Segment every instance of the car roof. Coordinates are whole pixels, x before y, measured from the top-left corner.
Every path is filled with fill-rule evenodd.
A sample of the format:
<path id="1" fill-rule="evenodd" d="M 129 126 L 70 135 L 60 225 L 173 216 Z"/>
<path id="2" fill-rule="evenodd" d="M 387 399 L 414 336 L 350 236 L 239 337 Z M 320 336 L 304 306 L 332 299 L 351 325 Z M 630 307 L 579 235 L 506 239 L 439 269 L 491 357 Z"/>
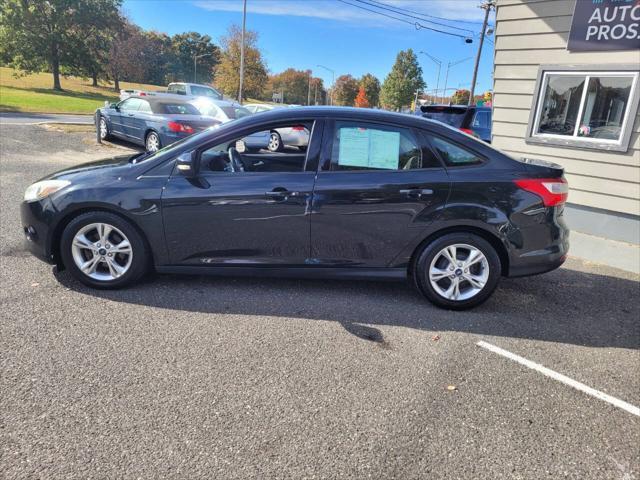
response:
<path id="1" fill-rule="evenodd" d="M 331 117 L 339 119 L 356 119 L 364 121 L 401 124 L 408 126 L 423 127 L 427 124 L 430 125 L 440 126 L 441 123 L 417 116 L 383 110 L 375 109 L 348 107 L 322 106 L 302 106 L 294 108 L 276 108 L 248 117 L 244 117 L 236 121 L 248 125 L 251 123 L 261 123 L 265 121 L 272 121 L 303 120 L 311 118 Z"/>
<path id="2" fill-rule="evenodd" d="M 169 102 L 181 104 L 191 103 L 189 98 L 184 98 L 186 97 L 181 95 L 165 94 L 164 93 L 160 95 L 146 95 L 142 96 L 138 95 L 132 95 L 127 98 L 137 98 L 148 101 L 151 104 L 165 103 Z"/>
<path id="3" fill-rule="evenodd" d="M 209 85 L 201 84 L 186 82 L 172 82 L 168 84 L 171 85 L 176 85 L 195 86 L 204 87 L 208 88 L 215 89 L 215 87 Z"/>
<path id="4" fill-rule="evenodd" d="M 421 105 L 420 108 L 421 110 L 424 108 L 429 109 L 433 108 L 434 109 L 454 109 L 458 110 L 479 109 L 485 109 L 490 110 L 490 107 L 474 105 L 459 105 L 437 104 L 433 104 L 431 105 Z"/>
<path id="5" fill-rule="evenodd" d="M 209 97 L 203 96 L 198 97 L 194 97 L 190 98 L 189 103 L 196 103 L 204 101 L 212 103 L 220 107 L 230 107 L 228 106 L 240 107 L 241 105 L 233 101 L 216 99 Z"/>

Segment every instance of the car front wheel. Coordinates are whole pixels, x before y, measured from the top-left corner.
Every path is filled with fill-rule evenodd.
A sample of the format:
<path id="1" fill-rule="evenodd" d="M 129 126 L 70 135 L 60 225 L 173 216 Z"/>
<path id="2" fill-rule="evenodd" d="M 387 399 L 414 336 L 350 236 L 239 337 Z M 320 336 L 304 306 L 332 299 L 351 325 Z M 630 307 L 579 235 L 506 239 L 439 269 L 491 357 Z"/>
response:
<path id="1" fill-rule="evenodd" d="M 98 127 L 99 131 L 99 135 L 101 140 L 107 140 L 111 137 L 106 119 L 100 115 Z"/>
<path id="2" fill-rule="evenodd" d="M 62 234 L 60 247 L 62 260 L 65 266 L 76 279 L 88 286 L 105 289 L 123 287 L 134 282 L 143 276 L 148 266 L 148 253 L 142 237 L 130 223 L 119 216 L 106 212 L 89 212 L 76 217 L 66 227 Z"/>
<path id="3" fill-rule="evenodd" d="M 154 132 L 150 132 L 146 137 L 145 146 L 147 152 L 154 152 L 158 151 L 161 147 L 161 143 L 158 134 Z"/>
<path id="4" fill-rule="evenodd" d="M 431 302 L 440 307 L 455 310 L 469 309 L 481 304 L 489 298 L 497 286 L 501 273 L 501 264 L 499 256 L 489 242 L 477 235 L 469 233 L 451 233 L 438 238 L 426 246 L 418 256 L 413 272 L 418 288 Z"/>

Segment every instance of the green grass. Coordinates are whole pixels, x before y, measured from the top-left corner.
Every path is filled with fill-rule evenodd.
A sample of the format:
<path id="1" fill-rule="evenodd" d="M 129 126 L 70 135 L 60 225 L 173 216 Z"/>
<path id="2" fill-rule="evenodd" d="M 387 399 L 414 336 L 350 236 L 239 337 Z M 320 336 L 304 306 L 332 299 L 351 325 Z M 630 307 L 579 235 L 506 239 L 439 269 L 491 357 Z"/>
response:
<path id="1" fill-rule="evenodd" d="M 112 85 L 108 83 L 102 83 L 97 87 L 91 86 L 90 80 L 77 77 L 61 77 L 62 91 L 56 91 L 51 88 L 53 82 L 51 74 L 43 73 L 29 75 L 16 78 L 14 74 L 15 70 L 5 67 L 0 67 L 0 111 L 11 111 L 49 113 L 92 113 L 106 101 L 118 101 L 119 92 L 114 91 Z M 131 88 L 149 90 L 157 90 L 167 88 L 153 85 L 120 82 L 120 89 Z"/>

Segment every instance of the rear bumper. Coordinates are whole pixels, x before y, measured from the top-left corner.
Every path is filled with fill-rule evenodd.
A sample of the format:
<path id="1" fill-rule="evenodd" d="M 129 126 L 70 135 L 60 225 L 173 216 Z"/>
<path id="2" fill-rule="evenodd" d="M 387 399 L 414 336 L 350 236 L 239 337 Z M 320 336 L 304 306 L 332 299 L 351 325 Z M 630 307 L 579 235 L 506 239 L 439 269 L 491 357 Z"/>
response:
<path id="1" fill-rule="evenodd" d="M 539 223 L 530 224 L 513 232 L 511 238 L 512 244 L 516 244 L 518 248 L 513 248 L 510 253 L 508 277 L 516 277 L 540 274 L 553 270 L 561 266 L 567 258 L 569 250 L 569 240 L 570 232 L 564 221 L 561 211 L 554 209 L 545 214 L 546 220 Z"/>

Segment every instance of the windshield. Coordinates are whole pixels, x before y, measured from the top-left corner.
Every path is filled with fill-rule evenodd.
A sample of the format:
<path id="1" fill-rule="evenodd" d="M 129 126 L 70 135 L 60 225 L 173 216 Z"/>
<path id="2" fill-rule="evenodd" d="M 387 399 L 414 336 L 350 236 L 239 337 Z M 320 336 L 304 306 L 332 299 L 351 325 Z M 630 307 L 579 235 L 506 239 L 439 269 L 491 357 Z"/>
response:
<path id="1" fill-rule="evenodd" d="M 196 86 L 191 85 L 191 91 L 192 95 L 197 96 L 203 96 L 218 99 L 222 97 L 219 92 L 210 87 Z"/>
<path id="2" fill-rule="evenodd" d="M 251 112 L 246 108 L 239 106 L 231 106 L 227 107 L 221 107 L 225 114 L 231 119 L 237 119 L 245 117 L 251 115 Z"/>
<path id="3" fill-rule="evenodd" d="M 457 128 L 461 127 L 465 117 L 466 109 L 446 107 L 421 107 L 422 117 L 438 121 Z"/>

